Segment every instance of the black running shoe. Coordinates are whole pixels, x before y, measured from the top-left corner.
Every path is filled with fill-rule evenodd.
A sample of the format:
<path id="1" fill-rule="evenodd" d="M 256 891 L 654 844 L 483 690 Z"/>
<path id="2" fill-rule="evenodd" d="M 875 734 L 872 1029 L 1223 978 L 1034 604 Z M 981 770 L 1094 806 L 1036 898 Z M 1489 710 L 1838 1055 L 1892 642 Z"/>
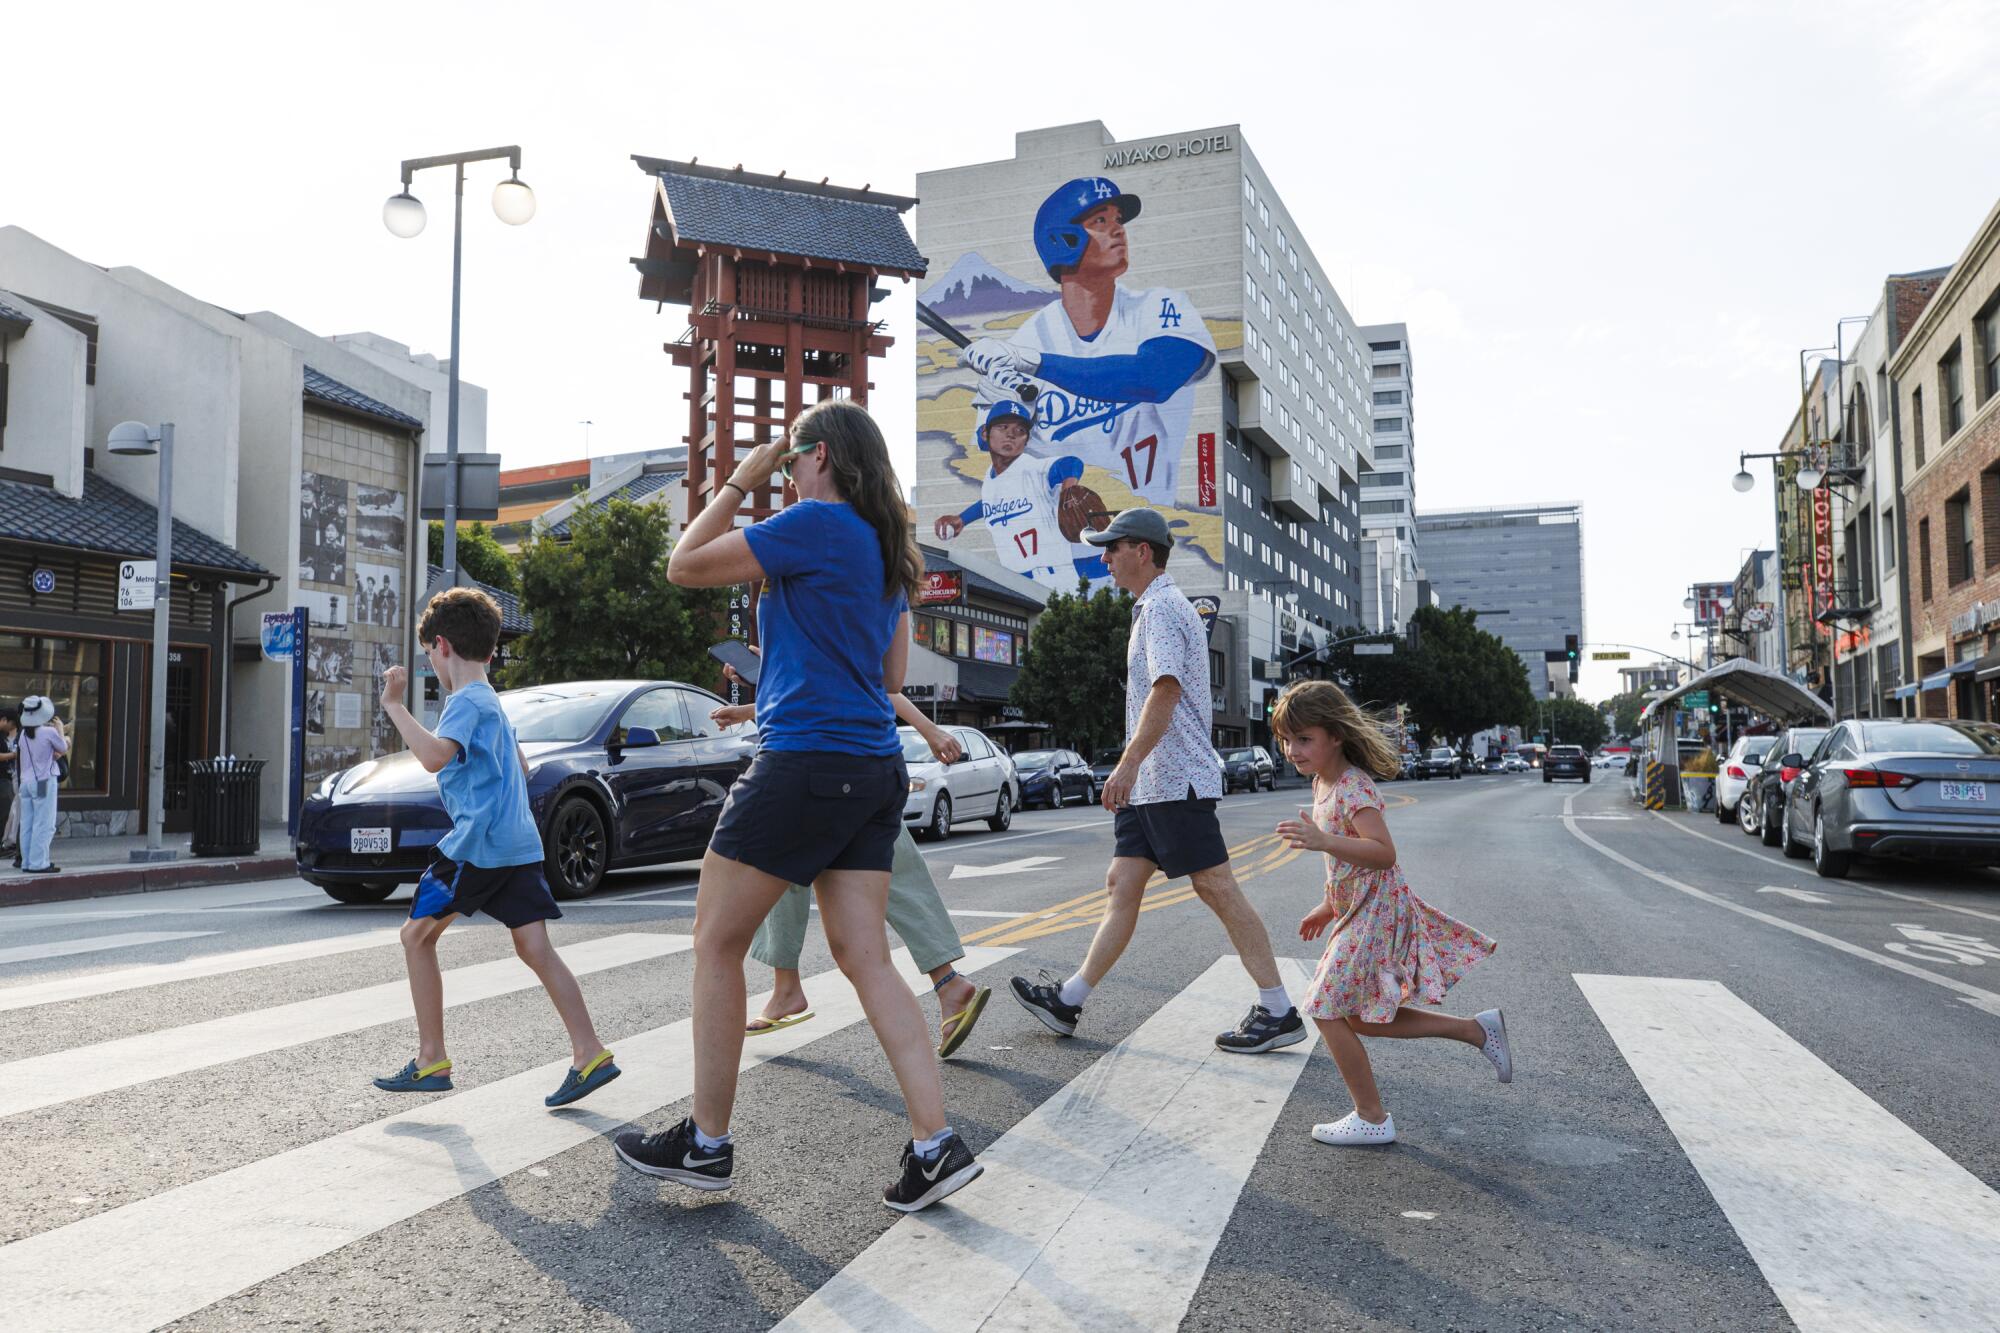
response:
<path id="1" fill-rule="evenodd" d="M 964 1141 L 954 1132 L 947 1138 L 938 1155 L 928 1161 L 918 1156 L 912 1143 L 904 1143 L 899 1179 L 884 1190 L 884 1205 L 899 1212 L 912 1213 L 923 1209 L 950 1195 L 982 1174 L 983 1170 Z"/>
<path id="2" fill-rule="evenodd" d="M 1283 1017 L 1275 1017 L 1260 1004 L 1252 1007 L 1237 1029 L 1218 1035 L 1215 1041 L 1217 1047 L 1226 1052 L 1246 1054 L 1260 1053 L 1296 1044 L 1307 1039 L 1305 1025 L 1296 1008 L 1289 1009 Z"/>
<path id="3" fill-rule="evenodd" d="M 617 1154 L 626 1164 L 643 1173 L 708 1192 L 727 1190 L 732 1185 L 733 1145 L 725 1143 L 712 1150 L 702 1149 L 697 1142 L 692 1118 L 685 1118 L 670 1130 L 651 1135 L 629 1132 L 618 1136 L 613 1143 Z"/>
<path id="4" fill-rule="evenodd" d="M 1060 982 L 1045 970 L 1041 982 L 1032 983 L 1019 976 L 1011 978 L 1010 986 L 1018 1002 L 1032 1013 L 1053 1032 L 1062 1037 L 1073 1036 L 1081 1015 L 1081 1006 L 1065 1004 L 1060 997 Z"/>

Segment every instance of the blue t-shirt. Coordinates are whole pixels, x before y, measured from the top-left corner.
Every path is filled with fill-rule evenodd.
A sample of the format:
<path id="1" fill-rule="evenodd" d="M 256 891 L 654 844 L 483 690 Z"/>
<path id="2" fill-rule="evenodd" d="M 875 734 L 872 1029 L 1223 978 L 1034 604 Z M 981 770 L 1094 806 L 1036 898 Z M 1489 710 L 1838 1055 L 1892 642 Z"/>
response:
<path id="1" fill-rule="evenodd" d="M 529 804 L 526 781 L 520 765 L 515 734 L 492 687 L 486 682 L 472 682 L 449 694 L 435 734 L 458 744 L 460 753 L 437 774 L 438 787 L 454 828 L 437 844 L 442 855 L 485 868 L 500 868 L 542 862 L 543 844 Z"/>
<path id="2" fill-rule="evenodd" d="M 901 754 L 892 707 L 883 685 L 883 662 L 908 603 L 899 588 L 885 594 L 883 561 L 876 531 L 846 503 L 807 500 L 792 504 L 771 518 L 745 529 L 750 548 L 770 580 L 757 612 L 764 659 L 757 691 L 757 717 L 762 747 L 783 751 L 825 751 L 884 756 Z"/>

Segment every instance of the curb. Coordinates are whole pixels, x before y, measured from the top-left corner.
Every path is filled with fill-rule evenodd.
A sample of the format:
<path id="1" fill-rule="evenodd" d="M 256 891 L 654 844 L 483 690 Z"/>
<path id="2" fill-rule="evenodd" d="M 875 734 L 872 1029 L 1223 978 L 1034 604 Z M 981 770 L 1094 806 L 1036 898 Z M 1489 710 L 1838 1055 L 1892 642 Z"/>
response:
<path id="1" fill-rule="evenodd" d="M 295 857 L 288 855 L 190 860 L 69 871 L 53 876 L 31 876 L 13 872 L 0 878 L 0 911 L 9 906 L 69 901 L 292 876 L 296 871 Z"/>

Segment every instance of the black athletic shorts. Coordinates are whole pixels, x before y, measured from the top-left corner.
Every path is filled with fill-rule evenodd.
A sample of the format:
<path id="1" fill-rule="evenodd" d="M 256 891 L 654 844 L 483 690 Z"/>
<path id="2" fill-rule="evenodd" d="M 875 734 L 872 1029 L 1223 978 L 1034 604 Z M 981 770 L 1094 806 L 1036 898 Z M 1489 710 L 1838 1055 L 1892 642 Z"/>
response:
<path id="1" fill-rule="evenodd" d="M 559 919 L 562 915 L 545 880 L 542 862 L 489 869 L 439 855 L 419 882 L 410 914 L 411 918 L 433 918 L 453 914 L 467 915 L 480 910 L 511 929 L 537 921 Z"/>
<path id="2" fill-rule="evenodd" d="M 841 753 L 762 750 L 732 787 L 711 839 L 710 850 L 792 883 L 809 885 L 825 870 L 891 871 L 908 791 L 908 770 L 900 755 L 875 757 Z"/>
<path id="3" fill-rule="evenodd" d="M 1227 847 L 1220 830 L 1216 799 L 1195 797 L 1192 785 L 1186 799 L 1124 806 L 1116 812 L 1114 857 L 1140 858 L 1156 864 L 1170 880 L 1225 863 L 1228 859 Z"/>

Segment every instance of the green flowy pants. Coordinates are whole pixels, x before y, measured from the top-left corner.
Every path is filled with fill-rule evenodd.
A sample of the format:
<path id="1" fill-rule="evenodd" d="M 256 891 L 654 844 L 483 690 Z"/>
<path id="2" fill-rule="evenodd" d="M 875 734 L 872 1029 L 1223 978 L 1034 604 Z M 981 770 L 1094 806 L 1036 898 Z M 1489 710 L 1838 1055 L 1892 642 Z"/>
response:
<path id="1" fill-rule="evenodd" d="M 907 827 L 900 832 L 896 843 L 887 902 L 887 922 L 909 949 L 918 972 L 926 973 L 964 957 L 964 948 L 926 864 Z M 797 970 L 810 915 L 810 887 L 793 885 L 784 893 L 757 930 L 750 955 L 768 967 Z"/>

